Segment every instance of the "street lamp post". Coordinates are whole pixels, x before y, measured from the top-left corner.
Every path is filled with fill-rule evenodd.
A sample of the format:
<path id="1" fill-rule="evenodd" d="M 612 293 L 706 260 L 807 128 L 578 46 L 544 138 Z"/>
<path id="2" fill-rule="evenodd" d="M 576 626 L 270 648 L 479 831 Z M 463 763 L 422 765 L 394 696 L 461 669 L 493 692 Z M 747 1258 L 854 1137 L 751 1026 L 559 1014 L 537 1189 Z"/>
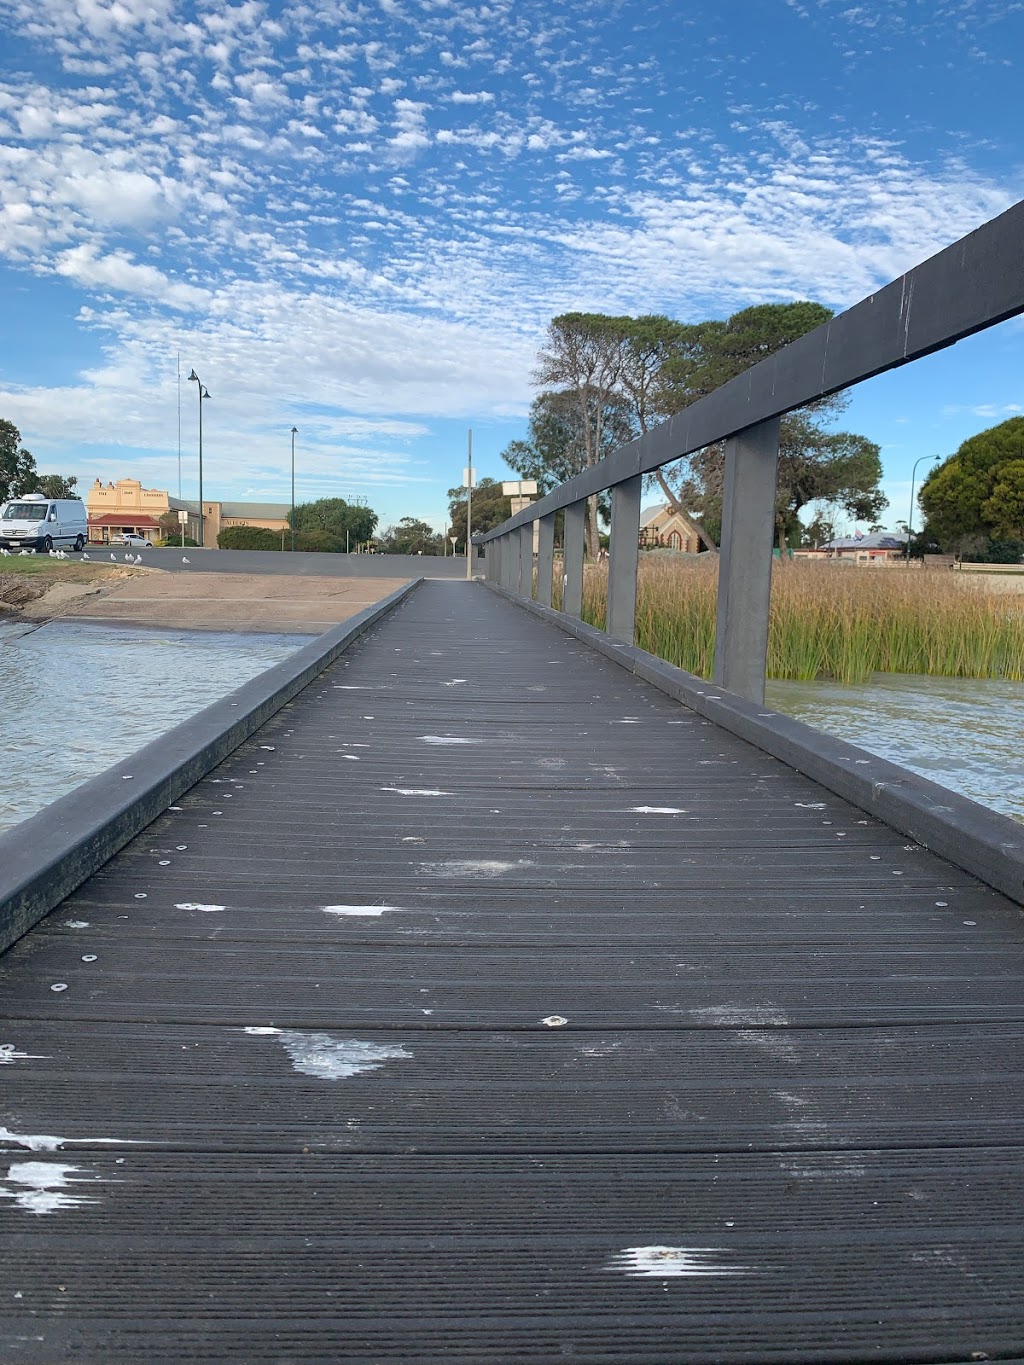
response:
<path id="1" fill-rule="evenodd" d="M 917 468 L 919 464 L 930 459 L 934 462 L 941 459 L 940 455 L 930 456 L 926 455 L 921 457 L 914 463 L 912 471 L 910 506 L 907 525 L 907 541 L 905 561 L 907 567 L 909 567 L 910 559 L 910 546 L 912 535 L 912 525 L 914 505 L 914 490 Z"/>
<path id="2" fill-rule="evenodd" d="M 199 502 L 198 541 L 200 548 L 205 546 L 204 527 L 203 479 L 203 401 L 211 396 L 203 385 L 193 367 L 187 379 L 197 383 L 199 399 Z"/>
<path id="3" fill-rule="evenodd" d="M 295 523 L 295 437 L 298 430 L 294 425 L 291 430 L 291 516 L 290 520 L 291 532 L 291 551 L 295 552 L 295 538 L 296 534 Z"/>

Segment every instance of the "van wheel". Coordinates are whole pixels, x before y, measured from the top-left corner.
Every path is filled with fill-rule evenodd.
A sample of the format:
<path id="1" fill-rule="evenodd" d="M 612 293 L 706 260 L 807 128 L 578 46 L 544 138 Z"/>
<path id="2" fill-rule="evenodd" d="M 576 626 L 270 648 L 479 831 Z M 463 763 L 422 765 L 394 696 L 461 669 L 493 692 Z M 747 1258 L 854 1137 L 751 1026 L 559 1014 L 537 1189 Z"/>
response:
<path id="1" fill-rule="evenodd" d="M 84 549 L 84 538 L 82 535 L 78 535 L 74 544 L 74 550 L 81 553 Z"/>
<path id="2" fill-rule="evenodd" d="M 42 548 L 43 552 L 49 554 L 53 547 L 53 542 L 51 536 L 45 536 L 42 542 Z"/>

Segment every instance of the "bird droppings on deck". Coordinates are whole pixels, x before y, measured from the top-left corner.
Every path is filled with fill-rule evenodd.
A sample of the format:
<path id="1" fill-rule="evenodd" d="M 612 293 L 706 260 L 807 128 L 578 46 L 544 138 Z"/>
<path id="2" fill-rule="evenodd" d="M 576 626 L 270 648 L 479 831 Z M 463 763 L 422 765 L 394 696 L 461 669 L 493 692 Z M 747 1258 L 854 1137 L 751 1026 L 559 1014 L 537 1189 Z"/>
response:
<path id="1" fill-rule="evenodd" d="M 5 1043 L 0 1045 L 0 1065 L 10 1065 L 19 1060 L 40 1059 L 50 1059 L 44 1054 L 31 1054 L 18 1050 L 15 1044 Z"/>
<path id="2" fill-rule="evenodd" d="M 28 1135 L 16 1133 L 4 1126 L 0 1126 L 0 1146 L 19 1146 L 35 1152 L 47 1151 L 54 1152 L 69 1144 L 102 1145 L 138 1145 L 137 1140 L 99 1137 L 74 1138 L 43 1134 Z"/>
<path id="3" fill-rule="evenodd" d="M 445 862 L 427 862 L 419 864 L 420 870 L 431 875 L 451 877 L 470 877 L 475 876 L 496 877 L 518 868 L 533 865 L 532 861 L 521 859 L 515 862 L 509 862 L 497 860 L 456 860 Z"/>
<path id="4" fill-rule="evenodd" d="M 386 905 L 325 905 L 319 908 L 325 913 L 340 916 L 356 916 L 379 917 L 386 913 L 400 911 L 402 907 Z"/>
<path id="5" fill-rule="evenodd" d="M 81 929 L 90 927 L 89 921 L 79 920 L 69 920 L 64 922 L 66 927 L 74 929 Z"/>
<path id="6" fill-rule="evenodd" d="M 192 902 L 175 903 L 175 908 L 192 911 L 197 911 L 205 913 L 225 912 L 227 906 L 219 904 Z"/>
<path id="7" fill-rule="evenodd" d="M 794 802 L 794 806 L 807 809 L 818 810 L 822 810 L 828 808 L 825 802 Z"/>
<path id="8" fill-rule="evenodd" d="M 634 1277 L 656 1277 L 661 1278 L 745 1274 L 748 1268 L 738 1265 L 727 1265 L 713 1259 L 722 1255 L 725 1248 L 691 1248 L 660 1245 L 625 1248 L 614 1255 L 606 1268 Z"/>
<path id="9" fill-rule="evenodd" d="M 23 1161 L 11 1164 L 4 1181 L 0 1182 L 0 1198 L 12 1199 L 18 1207 L 37 1215 L 50 1214 L 61 1210 L 97 1203 L 96 1199 L 80 1194 L 67 1193 L 70 1186 L 83 1183 L 83 1179 L 71 1180 L 72 1175 L 81 1175 L 83 1168 L 63 1163 Z M 85 1180 L 96 1181 L 98 1177 L 86 1176 Z"/>
<path id="10" fill-rule="evenodd" d="M 568 1019 L 559 1015 L 551 1015 L 542 1019 L 540 1022 L 549 1027 L 560 1027 L 564 1026 L 568 1023 Z"/>
<path id="11" fill-rule="evenodd" d="M 771 1004 L 762 1005 L 727 1004 L 722 1006 L 690 1008 L 687 1012 L 699 1019 L 717 1026 L 785 1026 L 790 1023 L 786 1014 Z"/>
<path id="12" fill-rule="evenodd" d="M 635 813 L 666 814 L 673 814 L 688 813 L 681 808 L 640 805 L 630 809 Z"/>
<path id="13" fill-rule="evenodd" d="M 326 1033 L 279 1029 L 270 1027 L 247 1027 L 243 1031 L 251 1035 L 276 1036 L 291 1058 L 293 1069 L 300 1073 L 328 1080 L 344 1079 L 361 1073 L 378 1069 L 390 1060 L 411 1059 L 413 1054 L 403 1047 L 382 1045 L 354 1039 L 340 1039 Z"/>
<path id="14" fill-rule="evenodd" d="M 475 738 L 429 735 L 424 735 L 419 737 L 422 742 L 433 745 L 467 745 L 484 743 L 484 741 Z"/>
<path id="15" fill-rule="evenodd" d="M 58 982 L 50 985 L 50 990 L 55 993 L 60 993 L 68 989 L 68 983 Z"/>
<path id="16" fill-rule="evenodd" d="M 447 796 L 453 795 L 453 793 L 439 789 L 421 788 L 402 788 L 386 786 L 379 789 L 382 791 L 408 796 L 428 796 L 432 797 Z"/>

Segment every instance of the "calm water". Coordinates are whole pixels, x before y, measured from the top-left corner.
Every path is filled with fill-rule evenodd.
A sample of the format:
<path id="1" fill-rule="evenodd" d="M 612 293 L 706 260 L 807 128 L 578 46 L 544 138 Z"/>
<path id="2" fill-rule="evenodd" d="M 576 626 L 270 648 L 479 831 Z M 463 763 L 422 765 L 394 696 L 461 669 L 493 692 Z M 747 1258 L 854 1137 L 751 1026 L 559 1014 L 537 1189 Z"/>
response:
<path id="1" fill-rule="evenodd" d="M 853 686 L 825 683 L 769 682 L 766 699 L 774 708 L 895 762 L 1018 820 L 1024 821 L 1024 683 L 923 677 L 908 675 L 878 675 L 868 684 Z"/>
<path id="2" fill-rule="evenodd" d="M 10 827 L 281 660 L 311 637 L 162 631 L 55 620 L 42 627 L 0 622 L 0 830 Z"/>

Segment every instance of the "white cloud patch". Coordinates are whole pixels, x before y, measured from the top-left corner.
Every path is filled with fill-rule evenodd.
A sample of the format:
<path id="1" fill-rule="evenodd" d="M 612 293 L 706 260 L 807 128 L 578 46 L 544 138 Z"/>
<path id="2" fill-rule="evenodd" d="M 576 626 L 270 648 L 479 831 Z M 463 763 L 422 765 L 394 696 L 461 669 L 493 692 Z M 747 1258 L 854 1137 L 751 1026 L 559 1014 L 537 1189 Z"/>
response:
<path id="1" fill-rule="evenodd" d="M 100 256 L 90 245 L 81 245 L 60 254 L 55 263 L 56 272 L 86 287 L 103 290 L 109 289 L 155 300 L 173 307 L 192 309 L 202 307 L 208 299 L 202 290 L 186 285 L 172 283 L 157 267 L 133 262 L 126 252 L 119 251 Z"/>

